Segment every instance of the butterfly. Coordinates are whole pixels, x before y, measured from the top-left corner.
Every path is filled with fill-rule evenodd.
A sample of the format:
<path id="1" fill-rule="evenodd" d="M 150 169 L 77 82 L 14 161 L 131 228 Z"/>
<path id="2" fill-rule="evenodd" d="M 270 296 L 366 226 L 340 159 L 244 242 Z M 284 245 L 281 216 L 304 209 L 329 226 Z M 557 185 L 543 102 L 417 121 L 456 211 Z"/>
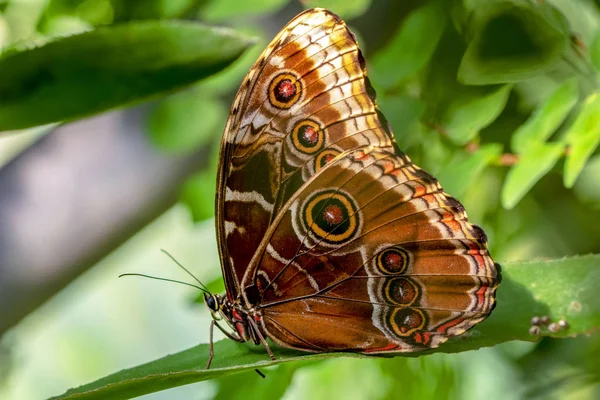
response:
<path id="1" fill-rule="evenodd" d="M 233 341 L 263 344 L 271 358 L 275 359 L 266 338 L 283 347 L 310 352 L 347 351 L 374 354 L 414 352 L 435 348 L 452 336 L 461 334 L 489 316 L 495 304 L 495 292 L 500 279 L 499 267 L 489 255 L 485 231 L 469 222 L 462 204 L 444 192 L 436 178 L 418 167 L 398 148 L 389 125 L 377 106 L 375 92 L 366 75 L 365 62 L 353 34 L 338 16 L 324 9 L 310 9 L 296 16 L 271 42 L 248 73 L 235 97 L 221 143 L 216 198 L 216 227 L 226 295 L 205 293 L 206 305 L 212 313 L 210 354 L 207 369 L 213 357 L 212 336 L 214 325 Z"/>

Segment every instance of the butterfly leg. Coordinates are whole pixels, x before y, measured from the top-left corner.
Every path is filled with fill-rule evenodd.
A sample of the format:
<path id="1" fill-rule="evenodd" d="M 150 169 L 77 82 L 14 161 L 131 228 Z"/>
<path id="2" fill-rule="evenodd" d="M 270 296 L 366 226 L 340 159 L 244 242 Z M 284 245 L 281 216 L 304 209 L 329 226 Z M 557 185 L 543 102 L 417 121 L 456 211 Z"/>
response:
<path id="1" fill-rule="evenodd" d="M 248 320 L 247 320 L 252 327 L 252 329 L 257 335 L 260 341 L 263 345 L 268 353 L 272 361 L 276 359 L 269 346 L 256 323 L 252 318 L 248 318 Z"/>
<path id="2" fill-rule="evenodd" d="M 205 369 L 209 369 L 211 363 L 214 356 L 213 340 L 213 336 L 214 326 L 216 323 L 216 321 L 212 320 L 210 325 L 209 342 L 209 355 L 206 367 Z"/>
<path id="3" fill-rule="evenodd" d="M 244 343 L 246 341 L 237 334 L 233 333 L 227 331 L 218 324 L 218 322 L 214 321 L 213 321 L 216 326 L 220 329 L 222 333 L 228 337 L 230 339 L 240 343 Z"/>
<path id="4" fill-rule="evenodd" d="M 227 331 L 216 322 L 218 321 L 212 320 L 210 325 L 209 342 L 209 356 L 207 364 L 205 369 L 209 369 L 211 363 L 213 358 L 214 354 L 213 340 L 214 326 L 217 326 L 222 333 L 228 337 L 228 338 L 237 342 L 243 343 L 244 341 L 240 336 Z"/>
<path id="5" fill-rule="evenodd" d="M 209 369 L 213 356 L 214 356 L 213 339 L 214 326 L 217 326 L 222 333 L 228 337 L 228 338 L 237 342 L 243 343 L 245 341 L 238 335 L 234 334 L 225 330 L 224 328 L 219 325 L 217 321 L 213 320 L 210 326 L 210 337 L 209 358 L 207 364 L 206 369 Z"/>

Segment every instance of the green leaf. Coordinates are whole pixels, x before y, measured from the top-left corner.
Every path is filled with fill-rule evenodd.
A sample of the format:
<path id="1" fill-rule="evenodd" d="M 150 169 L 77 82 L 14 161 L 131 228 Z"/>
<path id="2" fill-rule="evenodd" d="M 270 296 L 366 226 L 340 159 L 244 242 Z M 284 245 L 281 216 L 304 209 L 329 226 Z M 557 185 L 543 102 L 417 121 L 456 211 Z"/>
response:
<path id="1" fill-rule="evenodd" d="M 565 141 L 570 147 L 565 164 L 564 181 L 565 187 L 569 188 L 573 186 L 588 159 L 593 153 L 600 143 L 600 93 L 595 93 L 589 96 L 583 104 L 582 108 L 573 124 L 569 128 L 565 136 Z"/>
<path id="2" fill-rule="evenodd" d="M 77 19 L 91 26 L 112 24 L 113 20 L 113 5 L 110 0 L 88 0 L 70 1 L 52 0 L 47 2 L 47 6 L 41 19 L 38 23 L 37 29 L 46 34 L 56 33 L 64 30 L 56 26 L 59 21 L 67 19 Z"/>
<path id="3" fill-rule="evenodd" d="M 581 173 L 573 186 L 573 190 L 578 199 L 581 203 L 590 205 L 593 208 L 600 209 L 600 179 L 597 178 L 600 176 L 600 155 L 596 155 L 589 160 L 581 172 Z"/>
<path id="4" fill-rule="evenodd" d="M 181 189 L 180 199 L 189 209 L 192 215 L 192 219 L 196 222 L 214 217 L 214 202 L 216 188 L 215 173 L 212 171 L 208 172 L 202 172 L 195 175 L 186 180 Z"/>
<path id="5" fill-rule="evenodd" d="M 598 29 L 590 45 L 589 50 L 590 58 L 593 64 L 597 71 L 600 71 L 600 29 Z"/>
<path id="6" fill-rule="evenodd" d="M 369 73 L 372 80 L 378 87 L 390 88 L 396 85 L 401 81 L 421 70 L 430 59 L 437 46 L 445 27 L 447 18 L 441 1 L 433 1 L 418 8 L 408 15 L 394 36 L 386 46 L 375 55 L 369 65 Z"/>
<path id="7" fill-rule="evenodd" d="M 449 146 L 448 142 L 443 136 L 440 131 L 429 126 L 422 126 L 415 136 L 420 140 L 419 146 L 408 155 L 415 158 L 416 163 L 421 167 L 436 177 L 443 170 L 445 165 L 451 162 L 456 153 L 456 146 Z"/>
<path id="8" fill-rule="evenodd" d="M 446 191 L 457 198 L 461 198 L 467 190 L 476 180 L 480 173 L 496 158 L 502 153 L 502 145 L 491 143 L 482 146 L 475 152 L 465 157 L 461 153 L 437 174 L 438 179 Z"/>
<path id="9" fill-rule="evenodd" d="M 569 328 L 552 334 L 546 329 L 542 331 L 542 335 L 562 338 L 588 334 L 600 328 L 600 298 L 597 294 L 597 288 L 600 283 L 600 255 L 590 255 L 547 261 L 513 262 L 502 265 L 502 280 L 497 293 L 497 305 L 490 317 L 464 335 L 451 339 L 437 349 L 412 355 L 416 356 L 434 353 L 453 353 L 476 349 L 513 340 L 535 341 L 539 338 L 528 333 L 532 316 L 549 316 L 553 322 L 563 318 L 568 322 Z M 214 344 L 215 356 L 210 370 L 205 369 L 209 348 L 207 343 L 139 366 L 121 371 L 86 385 L 71 390 L 52 399 L 76 399 L 80 400 L 103 399 L 126 399 L 178 386 L 224 376 L 241 371 L 294 361 L 318 360 L 341 357 L 371 358 L 365 355 L 345 353 L 308 354 L 272 346 L 276 361 L 271 361 L 262 347 L 249 344 L 239 344 L 229 340 L 224 340 Z"/>
<path id="10" fill-rule="evenodd" d="M 493 122 L 500 114 L 504 108 L 511 90 L 511 85 L 505 85 L 492 89 L 486 94 L 480 94 L 472 91 L 468 91 L 456 93 L 456 97 L 451 101 L 442 118 L 441 124 L 447 133 L 450 139 L 457 145 L 463 145 L 472 140 L 478 135 L 479 131 Z"/>
<path id="11" fill-rule="evenodd" d="M 64 36 L 68 36 L 82 33 L 86 31 L 90 31 L 94 27 L 86 21 L 77 16 L 61 15 L 62 16 L 57 16 L 47 20 L 42 27 L 45 34 L 50 37 Z"/>
<path id="12" fill-rule="evenodd" d="M 113 7 L 114 1 L 111 5 L 111 0 L 86 0 L 77 5 L 75 12 L 83 19 L 94 25 L 109 24 L 113 22 Z"/>
<path id="13" fill-rule="evenodd" d="M 518 153 L 522 153 L 539 143 L 543 143 L 555 132 L 565 119 L 568 114 L 578 101 L 578 80 L 575 78 L 566 81 L 556 89 L 554 93 L 538 108 L 534 112 L 528 120 L 522 125 L 517 130 L 512 137 L 511 142 L 511 146 L 514 152 Z"/>
<path id="14" fill-rule="evenodd" d="M 370 6 L 372 1 L 373 0 L 354 0 L 350 1 L 346 0 L 299 0 L 305 8 L 325 8 L 331 10 L 344 19 L 351 19 L 363 15 Z"/>
<path id="15" fill-rule="evenodd" d="M 241 17 L 247 18 L 249 16 L 273 13 L 285 6 L 288 0 L 256 0 L 252 1 L 242 0 L 212 0 L 201 9 L 200 16 L 206 20 L 216 22 L 226 22 L 232 18 Z"/>
<path id="16" fill-rule="evenodd" d="M 578 199 L 585 204 L 589 204 L 593 207 L 600 208 L 600 179 L 597 178 L 600 176 L 600 155 L 596 155 L 587 162 L 579 177 L 574 184 L 573 189 Z"/>
<path id="17" fill-rule="evenodd" d="M 504 208 L 509 209 L 513 208 L 538 181 L 551 170 L 563 153 L 564 149 L 564 144 L 560 143 L 546 143 L 535 145 L 519 156 L 518 163 L 509 171 L 502 189 L 501 201 Z"/>
<path id="18" fill-rule="evenodd" d="M 231 92 L 236 92 L 250 69 L 257 60 L 262 52 L 268 46 L 268 40 L 264 38 L 264 33 L 258 29 L 250 27 L 238 27 L 237 31 L 247 36 L 256 38 L 256 44 L 247 50 L 238 60 L 225 70 L 202 81 L 200 85 L 202 89 L 210 92 L 216 96 L 226 96 Z"/>
<path id="19" fill-rule="evenodd" d="M 0 57 L 0 131 L 29 127 L 57 121 L 70 120 L 143 100 L 190 84 L 220 71 L 238 58 L 250 43 L 249 39 L 229 29 L 210 27 L 194 23 L 153 21 L 101 28 L 97 30 L 55 40 L 37 48 L 20 51 L 9 51 Z"/>
<path id="20" fill-rule="evenodd" d="M 194 89 L 169 96 L 159 103 L 149 116 L 149 133 L 154 144 L 165 150 L 172 151 L 188 151 L 211 142 L 222 132 L 227 116 L 227 112 L 221 101 L 205 95 L 201 88 Z"/>
<path id="21" fill-rule="evenodd" d="M 217 379 L 218 391 L 216 395 L 213 399 L 218 400 L 243 399 L 279 399 L 283 397 L 292 381 L 296 371 L 309 363 L 290 363 L 277 366 L 277 372 L 276 379 L 269 379 L 269 371 L 264 371 L 267 376 L 263 382 L 253 370 L 241 374 L 246 374 L 246 379 L 241 379 L 240 374 L 230 375 L 226 375 Z M 261 380 L 257 385 L 257 379 Z"/>
<path id="22" fill-rule="evenodd" d="M 421 90 L 422 99 L 426 107 L 423 119 L 427 124 L 442 132 L 446 132 L 451 140 L 458 145 L 463 145 L 472 140 L 478 135 L 479 131 L 493 122 L 504 109 L 513 85 L 477 86 L 467 86 L 456 82 L 456 73 L 464 47 L 460 36 L 453 29 L 446 29 L 430 63 Z"/>
<path id="23" fill-rule="evenodd" d="M 461 62 L 458 74 L 459 82 L 471 85 L 484 85 L 515 82 L 532 77 L 554 66 L 565 52 L 570 42 L 568 24 L 560 12 L 547 2 L 535 4 L 518 0 L 497 0 L 489 2 L 479 2 L 471 18 L 471 40 Z"/>
<path id="24" fill-rule="evenodd" d="M 114 17 L 116 21 L 139 20 L 146 19 L 175 18 L 185 16 L 185 14 L 199 7 L 208 0 L 110 0 L 114 10 Z"/>
<path id="25" fill-rule="evenodd" d="M 393 129 L 394 135 L 401 149 L 405 150 L 420 142 L 423 138 L 418 133 L 420 129 L 420 118 L 424 111 L 424 104 L 418 99 L 408 96 L 393 95 L 395 96 L 386 96 L 378 97 L 379 106 L 383 113 L 387 118 L 390 124 Z"/>
<path id="26" fill-rule="evenodd" d="M 207 168 L 202 171 L 195 174 L 186 180 L 181 188 L 179 196 L 179 201 L 186 205 L 191 213 L 192 218 L 195 222 L 213 218 L 215 214 L 215 203 L 216 181 L 215 176 L 217 175 L 220 147 L 218 142 L 213 144 L 210 154 L 207 156 L 208 162 Z M 214 290 L 211 288 L 212 292 L 222 293 L 224 290 Z M 225 119 L 220 122 L 226 123 Z M 221 133 L 222 127 L 219 131 Z"/>

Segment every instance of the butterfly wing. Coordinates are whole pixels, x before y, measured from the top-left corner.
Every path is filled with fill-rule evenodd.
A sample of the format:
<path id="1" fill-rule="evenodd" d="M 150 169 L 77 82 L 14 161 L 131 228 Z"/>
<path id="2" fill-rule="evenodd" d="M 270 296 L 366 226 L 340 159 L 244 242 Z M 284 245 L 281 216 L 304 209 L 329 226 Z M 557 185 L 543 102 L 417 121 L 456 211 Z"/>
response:
<path id="1" fill-rule="evenodd" d="M 268 232 L 268 239 L 244 279 L 248 301 L 262 309 L 264 328 L 270 337 L 283 346 L 312 351 L 350 350 L 371 353 L 395 351 L 410 352 L 436 347 L 449 337 L 462 333 L 485 318 L 493 308 L 498 272 L 488 252 L 486 236 L 480 228 L 469 223 L 462 205 L 443 191 L 436 179 L 416 166 L 402 152 L 392 152 L 369 146 L 346 152 L 336 158 L 305 184 L 288 202 Z"/>
<path id="2" fill-rule="evenodd" d="M 487 316 L 493 308 L 498 272 L 488 253 L 484 231 L 469 223 L 460 203 L 444 193 L 436 180 L 413 164 L 396 146 L 383 116 L 376 107 L 374 93 L 365 74 L 364 61 L 352 34 L 338 17 L 325 10 L 307 10 L 290 22 L 268 47 L 247 76 L 233 104 L 222 144 L 217 202 L 217 226 L 223 270 L 231 301 L 239 296 L 247 309 L 258 309 L 262 314 L 261 325 L 268 336 L 282 345 L 310 351 L 349 350 L 366 352 L 415 351 L 435 347 L 451 336 L 462 333 Z"/>
<path id="3" fill-rule="evenodd" d="M 374 93 L 366 77 L 364 62 L 354 37 L 340 18 L 325 10 L 315 9 L 304 12 L 291 21 L 268 46 L 248 74 L 234 101 L 221 146 L 216 206 L 218 239 L 223 272 L 230 301 L 238 296 L 240 283 L 252 258 L 280 209 L 297 190 L 329 161 L 345 150 L 364 145 L 371 145 L 392 149 L 393 140 L 385 121 L 375 106 Z"/>

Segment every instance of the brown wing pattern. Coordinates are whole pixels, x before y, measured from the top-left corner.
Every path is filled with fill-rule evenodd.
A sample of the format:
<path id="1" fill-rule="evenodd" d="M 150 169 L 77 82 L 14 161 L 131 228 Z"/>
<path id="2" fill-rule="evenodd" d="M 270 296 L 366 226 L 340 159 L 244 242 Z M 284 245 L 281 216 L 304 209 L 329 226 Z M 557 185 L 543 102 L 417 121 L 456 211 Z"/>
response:
<path id="1" fill-rule="evenodd" d="M 484 319 L 492 310 L 499 277 L 497 267 L 489 255 L 484 231 L 468 222 L 463 206 L 444 192 L 435 178 L 419 168 L 397 148 L 384 116 L 379 112 L 355 38 L 338 17 L 323 9 L 307 10 L 290 22 L 265 50 L 247 76 L 233 104 L 222 143 L 216 209 L 219 247 L 229 300 L 242 302 L 244 308 L 262 314 L 259 322 L 266 335 L 284 346 L 311 351 L 349 350 L 369 353 L 417 351 L 437 346 L 451 336 L 458 335 Z"/>
<path id="2" fill-rule="evenodd" d="M 243 285 L 253 282 L 247 292 L 249 301 L 263 309 L 264 326 L 270 337 L 282 345 L 311 351 L 334 350 L 350 350 L 366 352 L 410 352 L 438 346 L 449 337 L 462 333 L 485 318 L 492 311 L 498 278 L 496 267 L 488 253 L 486 236 L 480 228 L 469 223 L 462 204 L 444 192 L 435 178 L 414 165 L 407 156 L 371 147 L 365 147 L 345 153 L 330 163 L 292 198 L 268 232 L 269 238 L 260 258 L 248 272 Z"/>
<path id="3" fill-rule="evenodd" d="M 374 93 L 365 75 L 364 62 L 353 35 L 339 18 L 326 10 L 310 10 L 293 19 L 271 43 L 256 62 L 243 83 L 233 104 L 222 143 L 216 205 L 218 238 L 223 270 L 229 295 L 236 298 L 243 274 L 275 215 L 288 198 L 308 179 L 334 157 L 345 150 L 369 144 L 391 149 L 393 139 L 374 102 Z"/>

